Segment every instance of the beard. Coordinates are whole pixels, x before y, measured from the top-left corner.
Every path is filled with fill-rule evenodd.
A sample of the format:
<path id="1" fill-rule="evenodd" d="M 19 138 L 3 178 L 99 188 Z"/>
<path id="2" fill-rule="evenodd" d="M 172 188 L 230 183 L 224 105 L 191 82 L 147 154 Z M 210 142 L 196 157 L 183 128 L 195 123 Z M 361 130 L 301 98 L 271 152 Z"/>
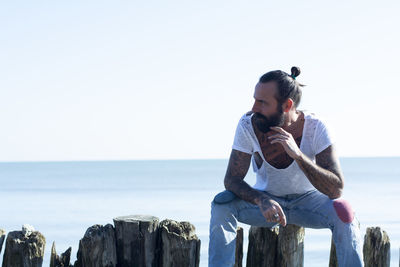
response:
<path id="1" fill-rule="evenodd" d="M 284 114 L 282 110 L 278 110 L 277 112 L 267 117 L 259 113 L 255 113 L 254 116 L 254 122 L 256 126 L 261 132 L 266 133 L 270 131 L 270 127 L 278 126 L 280 127 L 284 124 L 285 118 Z"/>

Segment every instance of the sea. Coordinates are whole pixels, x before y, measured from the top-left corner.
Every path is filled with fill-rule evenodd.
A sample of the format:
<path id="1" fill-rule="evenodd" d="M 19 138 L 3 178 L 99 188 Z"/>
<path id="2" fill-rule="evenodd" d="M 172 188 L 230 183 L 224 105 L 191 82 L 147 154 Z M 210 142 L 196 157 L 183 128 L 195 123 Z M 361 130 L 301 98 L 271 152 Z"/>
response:
<path id="1" fill-rule="evenodd" d="M 0 163 L 0 228 L 9 231 L 21 230 L 22 224 L 30 224 L 47 238 L 43 266 L 49 266 L 51 245 L 54 241 L 58 255 L 72 246 L 71 263 L 75 261 L 79 242 L 88 227 L 97 224 L 113 224 L 114 217 L 139 214 L 156 216 L 161 220 L 169 218 L 178 221 L 188 221 L 195 226 L 197 235 L 201 241 L 201 253 L 200 266 L 206 267 L 208 254 L 208 230 L 210 215 L 210 204 L 215 194 L 224 190 L 223 180 L 227 165 L 227 160 L 166 160 L 132 161 L 87 161 L 65 162 L 22 162 Z M 400 230 L 400 158 L 340 158 L 345 178 L 344 198 L 351 203 L 361 224 L 361 230 L 364 236 L 367 227 L 380 227 L 388 234 L 391 241 L 391 266 L 399 266 Z M 306 229 L 304 259 L 306 267 L 328 266 L 331 240 L 331 234 L 329 230 Z M 244 252 L 244 267 L 246 259 L 248 225 L 239 224 L 245 229 Z M 256 182 L 251 167 L 245 181 L 252 185 Z M 1 265 L 5 247 L 4 244 L 0 256 Z"/>

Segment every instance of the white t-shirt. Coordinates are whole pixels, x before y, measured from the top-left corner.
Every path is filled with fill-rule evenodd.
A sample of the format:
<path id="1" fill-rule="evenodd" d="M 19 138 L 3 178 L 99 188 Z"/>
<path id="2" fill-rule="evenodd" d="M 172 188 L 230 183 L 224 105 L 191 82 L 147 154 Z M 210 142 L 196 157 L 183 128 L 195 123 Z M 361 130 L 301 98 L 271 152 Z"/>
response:
<path id="1" fill-rule="evenodd" d="M 251 121 L 253 114 L 243 115 L 238 123 L 232 148 L 245 153 L 253 155 L 252 160 L 253 169 L 256 174 L 256 182 L 253 188 L 265 191 L 276 196 L 281 196 L 291 194 L 302 194 L 311 190 L 316 190 L 295 161 L 285 169 L 278 169 L 269 164 L 265 159 L 254 131 Z M 302 111 L 305 119 L 302 138 L 300 145 L 300 150 L 313 161 L 315 161 L 315 156 L 324 150 L 332 144 L 332 140 L 324 123 L 320 120 L 312 113 Z M 263 160 L 262 165 L 258 169 L 254 156 L 257 151 Z"/>

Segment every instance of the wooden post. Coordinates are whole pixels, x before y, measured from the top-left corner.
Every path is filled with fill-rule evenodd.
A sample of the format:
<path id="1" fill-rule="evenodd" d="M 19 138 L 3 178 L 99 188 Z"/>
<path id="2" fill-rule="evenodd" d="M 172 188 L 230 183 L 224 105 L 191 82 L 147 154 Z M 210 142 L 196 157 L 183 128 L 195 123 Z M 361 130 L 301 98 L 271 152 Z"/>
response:
<path id="1" fill-rule="evenodd" d="M 77 255 L 77 259 L 74 265 L 76 267 L 112 267 L 117 265 L 116 241 L 114 228 L 110 223 L 104 226 L 100 225 L 95 225 L 88 228 L 84 236 L 79 243 L 79 247 Z"/>
<path id="2" fill-rule="evenodd" d="M 278 227 L 270 229 L 271 228 L 251 226 L 249 230 L 249 239 L 247 256 L 246 267 L 259 267 L 276 266 L 277 244 L 279 231 Z"/>
<path id="3" fill-rule="evenodd" d="M 364 259 L 364 263 L 365 267 L 372 267 L 376 266 L 383 267 L 390 267 L 390 241 L 388 236 L 386 232 L 382 231 L 380 227 L 367 227 L 366 234 L 364 238 L 364 245 L 363 249 Z"/>
<path id="4" fill-rule="evenodd" d="M 243 229 L 242 227 L 238 227 L 237 229 L 236 244 L 235 259 L 235 263 L 234 267 L 242 267 L 243 257 Z"/>
<path id="5" fill-rule="evenodd" d="M 293 225 L 288 225 L 285 227 L 282 226 L 271 229 L 263 227 L 259 227 L 251 226 L 249 233 L 249 242 L 247 258 L 247 266 L 250 267 L 278 266 L 283 267 L 302 267 L 304 263 L 304 228 Z"/>
<path id="6" fill-rule="evenodd" d="M 3 229 L 0 229 L 0 254 L 1 252 L 3 243 L 5 239 L 6 233 Z"/>
<path id="7" fill-rule="evenodd" d="M 303 266 L 304 262 L 304 240 L 305 232 L 304 228 L 294 225 L 288 225 L 285 227 L 280 226 L 279 230 L 278 241 L 278 260 L 277 258 L 278 266 L 282 266 L 289 267 L 293 266 L 299 267 Z"/>
<path id="8" fill-rule="evenodd" d="M 155 267 L 157 262 L 156 253 L 156 246 L 158 234 L 158 224 L 159 220 L 157 217 L 145 215 L 132 215 L 114 218 L 114 222 L 116 234 L 117 252 L 117 267 L 128 267 L 132 266 L 145 267 Z"/>
<path id="9" fill-rule="evenodd" d="M 60 255 L 62 256 L 58 256 L 56 252 L 55 242 L 53 242 L 51 251 L 50 262 L 50 267 L 70 267 L 70 261 L 71 251 L 71 247 L 68 248 L 65 252 Z"/>
<path id="10" fill-rule="evenodd" d="M 6 245 L 3 260 L 3 267 L 40 267 L 42 266 L 45 247 L 45 237 L 39 232 L 34 230 L 33 227 L 24 225 L 22 231 L 13 231 L 8 234 L 6 241 Z"/>
<path id="11" fill-rule="evenodd" d="M 188 222 L 179 222 L 167 219 L 160 222 L 159 229 L 160 239 L 159 237 L 158 248 L 160 252 L 159 263 L 157 266 L 164 267 L 173 267 L 177 266 L 194 267 L 198 267 L 200 260 L 200 240 L 195 234 L 195 227 Z"/>
<path id="12" fill-rule="evenodd" d="M 329 262 L 329 267 L 338 267 L 337 257 L 335 244 L 334 243 L 333 236 L 331 239 L 330 259 Z"/>

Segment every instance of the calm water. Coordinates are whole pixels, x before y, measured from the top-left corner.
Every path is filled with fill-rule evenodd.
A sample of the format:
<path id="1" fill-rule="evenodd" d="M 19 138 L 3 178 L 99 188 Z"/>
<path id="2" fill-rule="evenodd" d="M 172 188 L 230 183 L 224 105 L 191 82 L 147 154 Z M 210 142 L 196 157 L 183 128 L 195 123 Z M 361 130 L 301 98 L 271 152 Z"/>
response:
<path id="1" fill-rule="evenodd" d="M 160 220 L 168 218 L 180 221 L 189 221 L 195 225 L 197 234 L 201 240 L 201 266 L 207 267 L 208 229 L 210 202 L 215 194 L 223 189 L 223 179 L 227 164 L 227 160 L 175 160 L 171 161 L 126 161 L 27 163 L 0 163 L 0 228 L 10 231 L 21 229 L 22 224 L 31 224 L 45 235 L 47 241 L 44 267 L 49 265 L 51 243 L 55 241 L 58 254 L 72 246 L 72 262 L 75 261 L 79 241 L 83 236 L 87 228 L 92 225 L 112 223 L 114 217 L 133 214 L 147 214 L 157 216 Z M 391 256 L 392 266 L 399 265 L 400 227 L 399 191 L 400 185 L 400 158 L 343 158 L 341 161 L 346 180 L 344 197 L 351 202 L 361 223 L 363 234 L 368 226 L 380 226 L 388 233 L 391 240 L 392 255 Z M 305 266 L 328 266 L 330 239 L 330 230 L 315 230 L 307 229 L 305 244 Z M 245 178 L 248 183 L 253 184 L 255 178 L 252 172 Z M 0 259 L 1 265 L 4 247 Z"/>

